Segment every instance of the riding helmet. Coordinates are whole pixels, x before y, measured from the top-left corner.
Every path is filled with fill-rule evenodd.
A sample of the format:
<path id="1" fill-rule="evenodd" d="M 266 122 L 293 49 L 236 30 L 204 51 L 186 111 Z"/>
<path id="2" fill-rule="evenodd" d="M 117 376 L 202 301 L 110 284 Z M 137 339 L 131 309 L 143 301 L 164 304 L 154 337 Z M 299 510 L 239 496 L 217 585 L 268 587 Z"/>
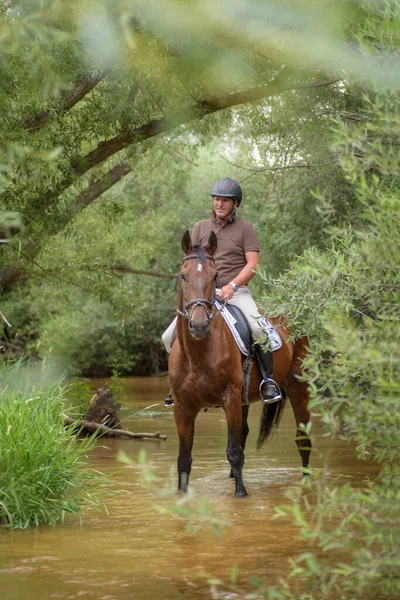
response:
<path id="1" fill-rule="evenodd" d="M 230 198 L 237 200 L 239 206 L 241 202 L 242 198 L 242 191 L 241 187 L 238 182 L 230 178 L 221 178 L 215 182 L 212 188 L 210 193 L 212 197 L 218 196 Z"/>

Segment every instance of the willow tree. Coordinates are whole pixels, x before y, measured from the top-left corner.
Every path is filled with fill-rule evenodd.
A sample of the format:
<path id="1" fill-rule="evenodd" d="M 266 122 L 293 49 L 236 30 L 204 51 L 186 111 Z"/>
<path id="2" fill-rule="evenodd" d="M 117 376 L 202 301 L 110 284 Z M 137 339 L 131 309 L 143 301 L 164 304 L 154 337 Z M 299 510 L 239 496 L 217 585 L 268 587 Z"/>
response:
<path id="1" fill-rule="evenodd" d="M 48 0 L 33 2 L 3 2 L 0 13 L 1 61 L 0 99 L 2 144 L 0 149 L 1 175 L 0 210 L 21 213 L 25 227 L 20 248 L 13 244 L 3 245 L 0 280 L 4 289 L 32 268 L 31 262 L 49 237 L 61 231 L 107 190 L 132 173 L 152 138 L 162 136 L 168 153 L 169 135 L 185 131 L 201 119 L 207 128 L 207 118 L 212 114 L 286 93 L 290 90 L 308 90 L 337 84 L 347 73 L 363 74 L 359 55 L 346 40 L 349 24 L 365 17 L 349 1 L 333 8 L 327 1 L 315 7 L 270 3 L 266 5 L 250 0 L 235 8 L 223 1 L 210 4 L 202 2 L 95 2 L 88 0 L 77 2 Z M 382 76 L 379 66 L 371 63 L 370 68 Z"/>

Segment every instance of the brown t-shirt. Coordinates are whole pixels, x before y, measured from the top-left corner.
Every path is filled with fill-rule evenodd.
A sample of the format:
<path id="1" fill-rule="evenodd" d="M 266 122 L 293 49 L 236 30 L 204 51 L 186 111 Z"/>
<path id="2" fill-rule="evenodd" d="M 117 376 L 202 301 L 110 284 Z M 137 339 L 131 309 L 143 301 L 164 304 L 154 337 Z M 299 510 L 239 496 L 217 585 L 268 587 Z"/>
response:
<path id="1" fill-rule="evenodd" d="M 218 244 L 217 249 L 214 256 L 219 275 L 220 281 L 222 286 L 226 285 L 235 278 L 247 263 L 245 253 L 251 251 L 255 251 L 259 252 L 259 245 L 256 233 L 254 227 L 250 222 L 237 218 L 231 223 L 227 223 L 222 227 L 216 220 L 214 214 L 210 218 L 197 222 L 194 227 L 192 234 L 192 244 L 198 243 L 206 247 L 211 232 L 213 231 L 217 234 Z"/>

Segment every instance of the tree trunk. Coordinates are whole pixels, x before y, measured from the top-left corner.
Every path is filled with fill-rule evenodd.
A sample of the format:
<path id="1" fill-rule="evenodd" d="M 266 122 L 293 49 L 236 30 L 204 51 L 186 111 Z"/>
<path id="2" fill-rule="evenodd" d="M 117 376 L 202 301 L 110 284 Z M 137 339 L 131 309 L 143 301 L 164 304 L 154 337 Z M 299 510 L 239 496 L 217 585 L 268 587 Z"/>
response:
<path id="1" fill-rule="evenodd" d="M 120 404 L 116 404 L 113 393 L 107 385 L 98 389 L 96 393 L 92 398 L 83 420 L 89 422 L 93 422 L 99 424 L 106 424 L 108 428 L 118 428 L 120 425 L 120 413 L 119 415 Z"/>

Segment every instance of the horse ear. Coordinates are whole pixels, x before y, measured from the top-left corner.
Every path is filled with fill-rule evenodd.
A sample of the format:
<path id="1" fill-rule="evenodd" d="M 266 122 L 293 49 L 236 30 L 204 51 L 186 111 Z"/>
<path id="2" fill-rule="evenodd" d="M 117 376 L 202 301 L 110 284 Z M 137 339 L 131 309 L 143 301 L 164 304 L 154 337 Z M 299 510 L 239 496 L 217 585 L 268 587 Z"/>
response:
<path id="1" fill-rule="evenodd" d="M 183 235 L 182 237 L 181 246 L 184 253 L 187 254 L 192 250 L 192 246 L 191 237 L 189 231 L 187 230 Z"/>
<path id="2" fill-rule="evenodd" d="M 208 250 L 211 256 L 213 256 L 217 248 L 218 243 L 217 238 L 217 237 L 214 231 L 212 231 L 209 238 L 208 243 Z"/>

